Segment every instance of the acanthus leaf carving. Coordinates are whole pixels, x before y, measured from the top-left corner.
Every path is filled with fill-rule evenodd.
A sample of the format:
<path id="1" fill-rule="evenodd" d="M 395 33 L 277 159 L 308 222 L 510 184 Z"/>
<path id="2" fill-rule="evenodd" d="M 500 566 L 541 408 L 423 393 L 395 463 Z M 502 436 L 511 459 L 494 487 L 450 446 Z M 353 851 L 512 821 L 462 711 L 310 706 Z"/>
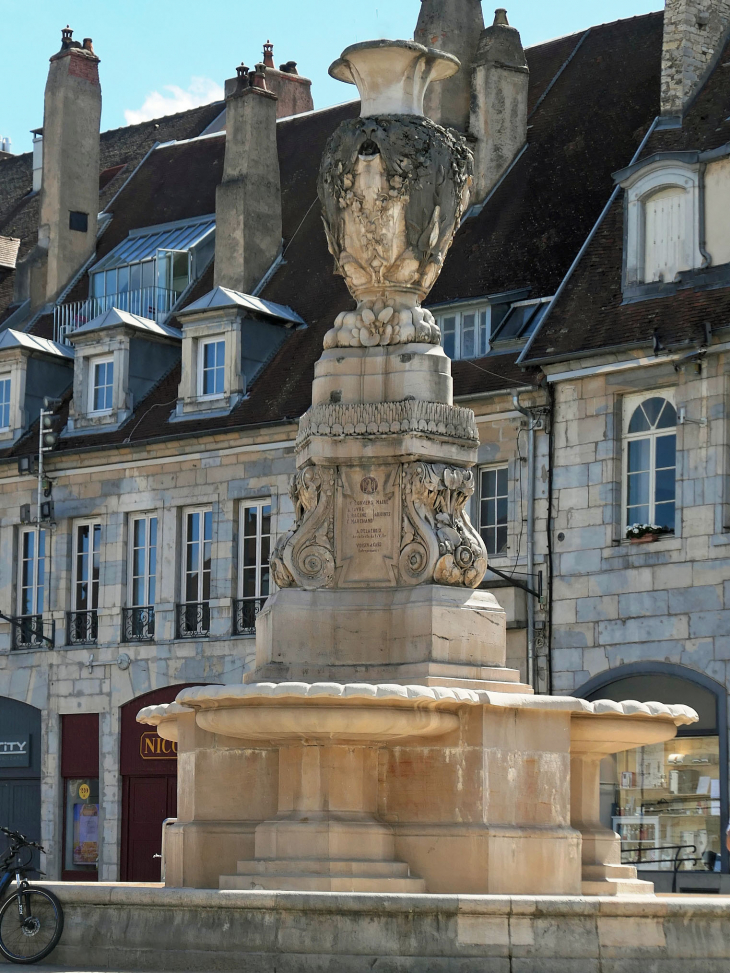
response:
<path id="1" fill-rule="evenodd" d="M 334 547 L 334 470 L 327 467 L 305 466 L 294 475 L 290 487 L 290 494 L 295 510 L 295 526 L 280 538 L 274 549 L 270 562 L 273 578 L 280 588 L 301 587 L 309 590 L 332 586 L 335 568 Z"/>
<path id="2" fill-rule="evenodd" d="M 403 500 L 404 506 L 401 551 L 399 565 L 403 583 L 416 584 L 432 581 L 441 584 L 476 588 L 480 584 L 487 570 L 487 554 L 483 540 L 471 523 L 465 508 L 475 489 L 475 478 L 472 470 L 440 464 L 421 463 L 408 464 L 403 471 Z"/>

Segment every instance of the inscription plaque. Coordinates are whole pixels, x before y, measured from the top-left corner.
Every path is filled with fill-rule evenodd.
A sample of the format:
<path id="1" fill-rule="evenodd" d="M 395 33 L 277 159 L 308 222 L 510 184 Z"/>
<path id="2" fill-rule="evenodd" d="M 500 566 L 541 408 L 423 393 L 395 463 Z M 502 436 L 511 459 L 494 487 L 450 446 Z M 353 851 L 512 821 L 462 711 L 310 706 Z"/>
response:
<path id="1" fill-rule="evenodd" d="M 395 585 L 399 552 L 398 479 L 398 466 L 375 468 L 341 468 L 338 527 L 338 551 L 337 564 L 340 572 L 338 585 Z"/>

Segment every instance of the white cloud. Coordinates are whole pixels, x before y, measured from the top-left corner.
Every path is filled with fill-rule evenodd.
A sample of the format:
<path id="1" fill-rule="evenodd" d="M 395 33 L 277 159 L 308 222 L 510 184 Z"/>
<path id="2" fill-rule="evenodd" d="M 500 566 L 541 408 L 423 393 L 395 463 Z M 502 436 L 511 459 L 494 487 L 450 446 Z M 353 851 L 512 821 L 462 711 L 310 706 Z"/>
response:
<path id="1" fill-rule="evenodd" d="M 187 90 L 175 85 L 165 85 L 162 92 L 158 91 L 149 92 L 140 109 L 128 109 L 123 112 L 127 124 L 134 124 L 198 107 L 224 98 L 224 89 L 208 77 L 193 76 Z"/>

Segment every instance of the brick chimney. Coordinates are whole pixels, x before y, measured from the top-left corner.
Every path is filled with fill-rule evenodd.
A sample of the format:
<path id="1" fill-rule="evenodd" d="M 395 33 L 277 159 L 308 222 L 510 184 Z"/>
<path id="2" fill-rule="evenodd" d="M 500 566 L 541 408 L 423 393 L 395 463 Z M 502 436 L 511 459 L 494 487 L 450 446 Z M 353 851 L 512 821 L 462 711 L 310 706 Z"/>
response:
<path id="1" fill-rule="evenodd" d="M 527 115 L 529 72 L 519 32 L 508 24 L 506 10 L 496 9 L 494 23 L 482 32 L 474 60 L 472 75 L 472 96 L 469 133 L 474 140 L 475 166 L 473 199 L 476 203 L 482 201 L 525 143 L 527 132 Z"/>
<path id="2" fill-rule="evenodd" d="M 238 68 L 235 88 L 226 94 L 226 143 L 223 178 L 216 195 L 215 285 L 246 293 L 253 291 L 269 269 L 280 251 L 282 240 L 281 194 L 276 125 L 278 98 L 267 87 L 268 69 L 260 62 L 252 73 L 243 64 Z"/>
<path id="3" fill-rule="evenodd" d="M 95 249 L 99 200 L 99 149 L 101 97 L 98 69 L 99 58 L 95 55 L 91 39 L 84 39 L 83 44 L 73 40 L 73 31 L 68 27 L 62 31 L 62 48 L 51 58 L 44 103 L 42 182 L 40 197 L 40 217 L 37 247 L 24 259 L 17 283 L 21 300 L 30 297 L 32 306 L 37 307 L 55 298 Z"/>
<path id="4" fill-rule="evenodd" d="M 484 25 L 481 4 L 481 0 L 421 0 L 422 4 L 414 36 L 418 43 L 454 54 L 461 61 L 462 69 L 450 79 L 429 86 L 425 103 L 425 114 L 439 124 L 466 132 L 469 123 L 471 88 L 471 66 Z"/>
<path id="5" fill-rule="evenodd" d="M 681 115 L 720 53 L 730 28 L 730 0 L 666 0 L 661 71 L 661 112 L 665 115 Z"/>
<path id="6" fill-rule="evenodd" d="M 314 106 L 311 89 L 312 84 L 311 80 L 298 74 L 296 61 L 289 61 L 281 65 L 279 69 L 275 69 L 274 52 L 274 45 L 268 40 L 263 49 L 263 63 L 266 68 L 266 87 L 278 97 L 277 118 L 288 117 L 313 110 Z M 226 96 L 235 91 L 238 81 L 236 77 L 225 82 Z"/>

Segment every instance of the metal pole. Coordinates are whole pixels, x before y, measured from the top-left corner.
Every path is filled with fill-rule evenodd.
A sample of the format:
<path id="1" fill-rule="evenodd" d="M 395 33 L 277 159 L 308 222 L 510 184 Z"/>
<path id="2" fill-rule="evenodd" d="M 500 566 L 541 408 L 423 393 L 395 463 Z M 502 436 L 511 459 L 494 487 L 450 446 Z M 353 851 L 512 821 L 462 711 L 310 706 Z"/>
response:
<path id="1" fill-rule="evenodd" d="M 522 406 L 519 402 L 519 395 L 515 394 L 513 398 L 513 403 L 516 409 L 526 417 L 528 434 L 527 479 L 527 574 L 531 580 L 534 575 L 534 518 L 535 496 L 535 428 L 536 418 L 531 410 Z M 535 615 L 534 598 L 528 595 L 527 605 L 527 682 L 536 690 L 535 653 Z"/>

